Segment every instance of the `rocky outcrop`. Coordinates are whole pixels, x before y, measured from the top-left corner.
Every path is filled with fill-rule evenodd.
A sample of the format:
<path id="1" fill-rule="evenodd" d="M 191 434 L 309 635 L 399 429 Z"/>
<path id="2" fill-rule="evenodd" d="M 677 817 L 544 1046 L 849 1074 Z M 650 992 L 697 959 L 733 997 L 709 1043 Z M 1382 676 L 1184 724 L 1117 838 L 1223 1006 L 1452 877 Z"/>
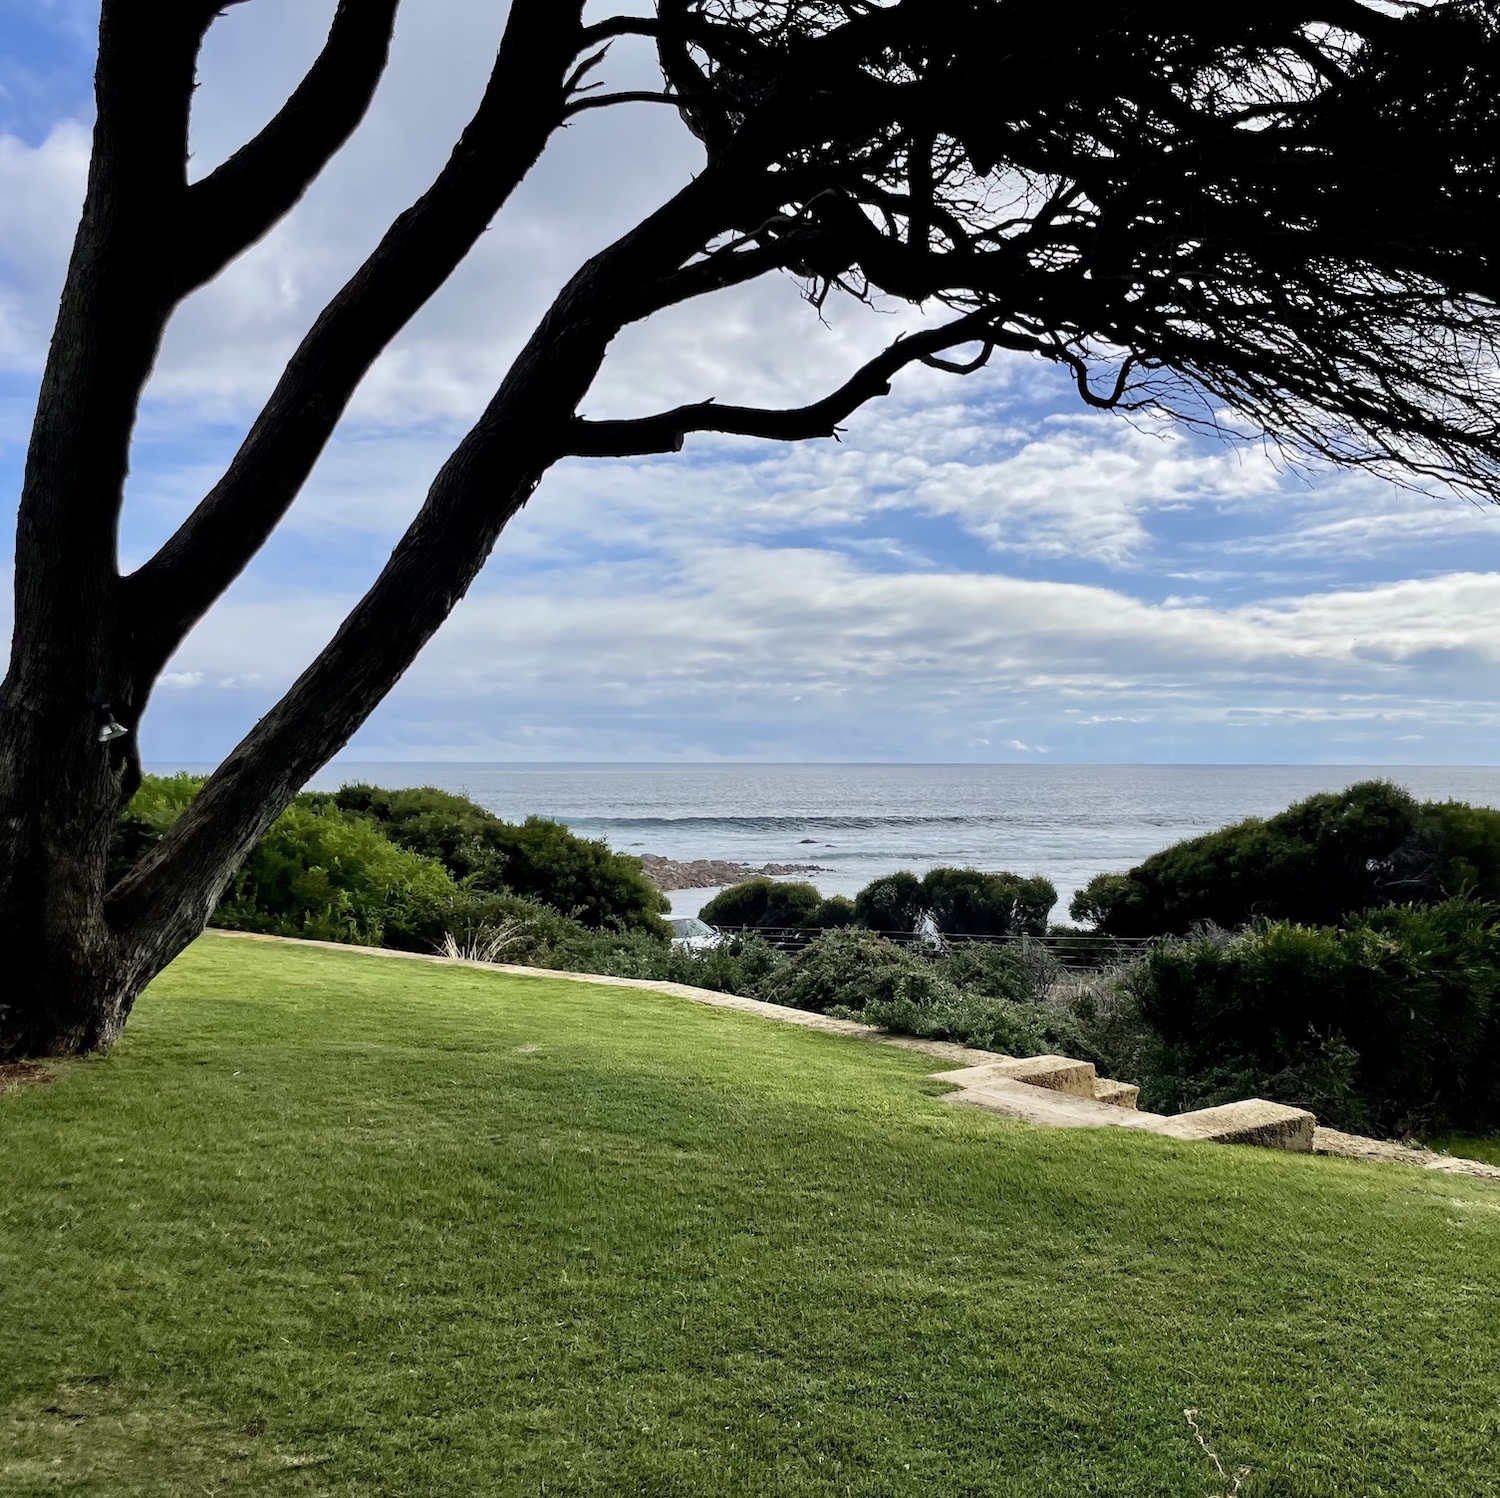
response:
<path id="1" fill-rule="evenodd" d="M 742 862 L 719 860 L 702 860 L 680 861 L 653 854 L 639 855 L 643 870 L 649 880 L 663 893 L 683 889 L 720 888 L 759 876 L 779 876 L 830 872 L 817 864 L 768 864 L 758 867 Z"/>

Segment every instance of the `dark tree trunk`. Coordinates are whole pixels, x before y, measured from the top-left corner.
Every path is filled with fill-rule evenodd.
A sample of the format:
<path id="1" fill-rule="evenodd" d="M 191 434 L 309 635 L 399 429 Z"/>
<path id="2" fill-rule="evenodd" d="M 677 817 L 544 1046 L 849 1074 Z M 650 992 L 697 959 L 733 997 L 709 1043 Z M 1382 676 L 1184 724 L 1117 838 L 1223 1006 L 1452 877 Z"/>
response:
<path id="1" fill-rule="evenodd" d="M 103 915 L 103 885 L 111 826 L 136 774 L 133 754 L 99 738 L 109 713 L 133 730 L 141 705 L 120 644 L 115 537 L 137 404 L 175 298 L 171 258 L 162 249 L 182 232 L 188 112 L 197 49 L 210 16 L 200 4 L 164 3 L 149 20 L 123 21 L 116 2 L 101 17 L 97 120 L 88 189 L 42 385 L 19 505 L 12 656 L 0 699 L 0 932 L 6 947 L 5 999 L 0 1000 L 0 1055 L 87 1050 L 111 1042 L 128 1012 L 130 987 Z"/>
<path id="2" fill-rule="evenodd" d="M 299 490 L 364 371 L 470 249 L 562 121 L 581 33 L 581 0 L 513 0 L 495 69 L 478 112 L 432 189 L 399 222 L 315 327 L 228 475 L 156 561 L 129 579 L 118 575 L 115 540 L 137 407 L 172 310 L 286 213 L 361 118 L 383 71 L 398 0 L 341 0 L 325 48 L 285 107 L 255 139 L 195 186 L 187 182 L 187 131 L 198 48 L 220 0 L 103 0 L 96 88 L 98 104 L 89 186 L 38 404 L 18 516 L 15 629 L 0 705 L 0 936 L 8 951 L 0 997 L 0 1057 L 88 1052 L 112 1044 L 144 985 L 200 932 L 251 846 L 307 779 L 361 724 L 465 589 L 505 521 L 538 481 L 530 453 L 491 472 L 490 514 L 441 553 L 457 567 L 440 577 L 429 546 L 408 543 L 393 561 L 381 608 L 364 608 L 281 705 L 215 775 L 205 802 L 218 816 L 190 816 L 169 847 L 111 897 L 106 881 L 112 827 L 140 780 L 135 732 L 154 681 L 175 647 L 250 558 Z M 107 741 L 99 730 L 116 720 L 129 734 Z M 380 644 L 359 660 L 353 638 Z"/>

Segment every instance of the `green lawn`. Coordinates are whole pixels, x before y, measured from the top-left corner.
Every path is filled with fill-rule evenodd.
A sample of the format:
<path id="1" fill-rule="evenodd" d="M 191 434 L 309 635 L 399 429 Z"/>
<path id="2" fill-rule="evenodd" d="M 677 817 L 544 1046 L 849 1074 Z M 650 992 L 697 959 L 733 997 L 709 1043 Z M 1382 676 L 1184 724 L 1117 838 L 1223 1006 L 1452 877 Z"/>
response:
<path id="1" fill-rule="evenodd" d="M 114 1054 L 0 1099 L 0 1484 L 6 1496 L 62 1493 L 999 1495 L 1200 1498 L 1225 1491 L 1182 1420 L 1188 1405 L 1226 1466 L 1251 1465 L 1245 1498 L 1494 1495 L 1500 1482 L 1500 1189 L 1484 1181 L 1113 1133 L 1040 1131 L 941 1103 L 923 1057 L 631 991 L 208 937 L 154 985 Z"/>

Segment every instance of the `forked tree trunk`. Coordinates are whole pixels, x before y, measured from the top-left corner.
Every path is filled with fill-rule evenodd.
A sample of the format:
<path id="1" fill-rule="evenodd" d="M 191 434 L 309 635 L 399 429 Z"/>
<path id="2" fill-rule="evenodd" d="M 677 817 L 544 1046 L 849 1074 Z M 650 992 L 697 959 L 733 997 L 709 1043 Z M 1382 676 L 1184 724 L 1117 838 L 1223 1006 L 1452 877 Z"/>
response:
<path id="1" fill-rule="evenodd" d="M 364 371 L 458 263 L 561 123 L 568 72 L 579 46 L 582 0 L 514 0 L 496 68 L 479 111 L 432 190 L 399 221 L 307 339 L 231 473 L 151 568 L 122 579 L 115 547 L 136 410 L 173 308 L 282 217 L 361 118 L 382 72 L 397 0 L 341 0 L 324 50 L 281 113 L 243 150 L 190 189 L 187 179 L 188 120 L 198 48 L 219 0 L 103 0 L 96 86 L 98 109 L 89 184 L 39 398 L 18 513 L 15 628 L 0 714 L 0 1058 L 89 1052 L 113 1043 L 144 986 L 200 932 L 249 849 L 306 780 L 368 716 L 467 586 L 509 515 L 536 485 L 534 463 L 518 484 L 491 472 L 487 514 L 430 548 L 426 568 L 398 567 L 362 637 L 377 643 L 362 660 L 347 629 L 213 779 L 209 794 L 114 896 L 106 887 L 112 827 L 140 780 L 136 730 L 154 682 L 179 641 L 251 557 L 300 487 Z M 564 381 L 574 404 L 597 362 L 596 352 L 579 380 Z M 112 719 L 129 731 L 123 739 L 100 735 Z"/>

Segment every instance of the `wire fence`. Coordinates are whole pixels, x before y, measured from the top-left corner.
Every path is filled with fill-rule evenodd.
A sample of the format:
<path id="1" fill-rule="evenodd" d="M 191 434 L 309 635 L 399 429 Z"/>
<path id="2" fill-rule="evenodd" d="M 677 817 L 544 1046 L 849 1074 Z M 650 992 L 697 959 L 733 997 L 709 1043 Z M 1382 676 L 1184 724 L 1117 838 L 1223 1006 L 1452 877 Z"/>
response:
<path id="1" fill-rule="evenodd" d="M 872 932 L 896 944 L 936 955 L 975 945 L 995 946 L 1044 952 L 1064 967 L 1097 970 L 1124 962 L 1149 948 L 1157 938 L 1121 938 L 1090 933 L 1052 932 L 1042 935 L 1027 933 L 945 933 L 929 927 L 909 932 Z M 774 948 L 785 953 L 797 953 L 832 928 L 734 926 L 721 925 L 714 928 L 726 936 L 758 936 Z"/>

